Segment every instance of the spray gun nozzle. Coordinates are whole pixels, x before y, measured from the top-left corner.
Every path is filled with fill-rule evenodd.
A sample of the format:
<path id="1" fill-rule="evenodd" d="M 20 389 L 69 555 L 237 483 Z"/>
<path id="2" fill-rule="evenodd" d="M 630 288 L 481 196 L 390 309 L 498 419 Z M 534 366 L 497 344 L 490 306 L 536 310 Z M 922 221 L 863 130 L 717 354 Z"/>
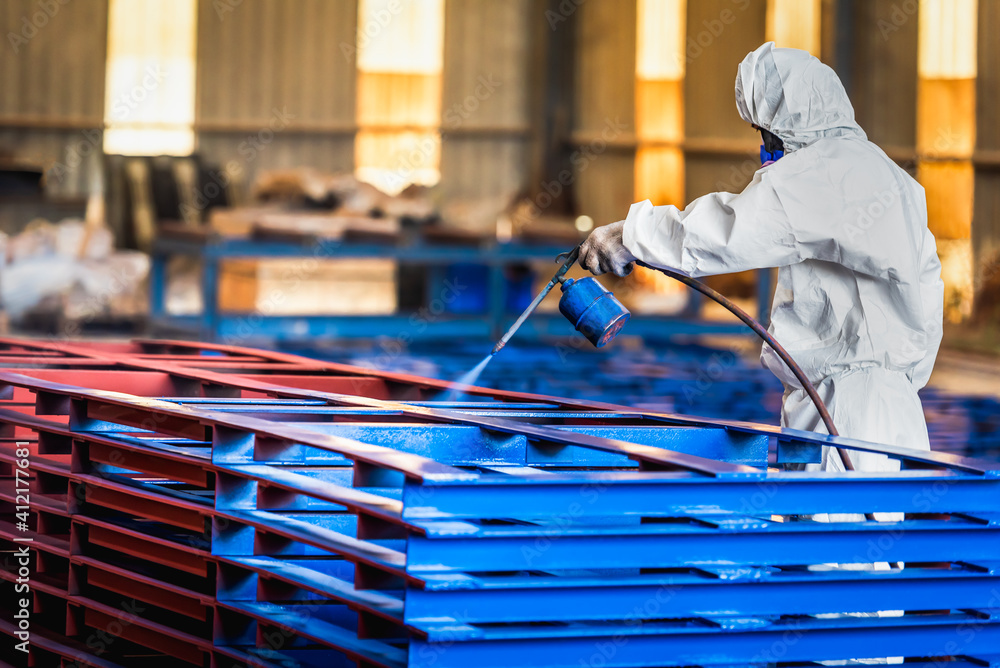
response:
<path id="1" fill-rule="evenodd" d="M 525 320 L 531 315 L 546 296 L 557 283 L 563 284 L 565 290 L 565 279 L 564 275 L 577 260 L 579 253 L 579 246 L 568 252 L 560 254 L 557 258 L 562 264 L 554 276 L 525 309 L 513 324 L 495 345 L 490 356 L 496 355 L 502 349 Z"/>

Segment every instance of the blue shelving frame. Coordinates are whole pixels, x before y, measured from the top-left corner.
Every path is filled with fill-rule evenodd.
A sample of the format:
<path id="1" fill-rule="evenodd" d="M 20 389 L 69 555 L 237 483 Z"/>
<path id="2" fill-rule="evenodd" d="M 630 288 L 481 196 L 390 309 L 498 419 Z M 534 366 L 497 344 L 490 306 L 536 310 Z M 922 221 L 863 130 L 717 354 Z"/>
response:
<path id="1" fill-rule="evenodd" d="M 408 245 L 320 241 L 299 243 L 210 236 L 206 238 L 160 237 L 153 246 L 150 288 L 151 325 L 156 333 L 187 332 L 207 341 L 242 342 L 253 340 L 300 341 L 318 338 L 358 339 L 381 336 L 400 337 L 409 341 L 466 338 L 496 339 L 519 315 L 505 310 L 508 286 L 503 273 L 508 266 L 532 262 L 552 262 L 564 247 L 518 243 L 494 243 L 482 245 L 443 245 L 421 242 Z M 220 263 L 228 259 L 337 259 L 385 258 L 429 266 L 428 294 L 435 295 L 443 290 L 444 268 L 457 264 L 474 264 L 489 268 L 486 313 L 458 315 L 445 313 L 422 319 L 415 328 L 412 313 L 371 316 L 334 315 L 278 316 L 261 313 L 233 313 L 220 311 L 218 298 Z M 680 315 L 671 317 L 633 314 L 626 333 L 652 340 L 682 335 L 692 336 L 709 334 L 752 335 L 739 321 L 709 321 L 699 318 L 702 302 L 700 295 L 692 294 L 687 308 Z M 204 308 L 200 315 L 174 315 L 166 313 L 167 261 L 174 256 L 196 257 L 202 261 L 201 289 Z M 517 337 L 526 340 L 576 335 L 570 325 L 558 314 L 538 313 L 521 327 Z M 757 271 L 757 313 L 769 314 L 773 283 L 771 270 Z"/>

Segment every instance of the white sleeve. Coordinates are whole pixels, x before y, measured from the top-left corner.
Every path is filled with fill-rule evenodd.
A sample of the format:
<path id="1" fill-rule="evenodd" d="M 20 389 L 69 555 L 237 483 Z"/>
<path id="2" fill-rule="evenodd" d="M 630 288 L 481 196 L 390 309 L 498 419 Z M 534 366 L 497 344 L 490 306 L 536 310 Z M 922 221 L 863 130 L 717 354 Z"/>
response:
<path id="1" fill-rule="evenodd" d="M 753 180 L 741 194 L 717 192 L 695 199 L 683 211 L 672 205 L 654 207 L 649 200 L 633 204 L 626 219 L 623 235 L 624 246 L 638 259 L 650 265 L 677 269 L 693 277 L 737 272 L 746 270 L 790 265 L 807 259 L 807 252 L 797 240 L 797 231 L 793 229 L 777 195 L 768 181 L 767 170 L 756 172 Z"/>
<path id="2" fill-rule="evenodd" d="M 913 369 L 911 381 L 916 389 L 924 388 L 930 378 L 942 338 L 943 330 L 943 309 L 944 285 L 941 276 L 941 266 L 936 249 L 936 242 L 932 233 L 926 228 L 921 250 L 920 281 L 920 293 L 925 321 L 924 329 L 927 339 L 926 355 Z"/>

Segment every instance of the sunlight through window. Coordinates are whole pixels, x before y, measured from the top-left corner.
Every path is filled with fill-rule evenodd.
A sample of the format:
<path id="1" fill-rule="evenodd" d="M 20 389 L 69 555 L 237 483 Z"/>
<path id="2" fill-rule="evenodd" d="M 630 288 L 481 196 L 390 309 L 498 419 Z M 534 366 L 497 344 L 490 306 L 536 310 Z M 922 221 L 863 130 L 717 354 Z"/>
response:
<path id="1" fill-rule="evenodd" d="M 684 158 L 681 146 L 684 131 L 683 90 L 685 67 L 684 42 L 686 13 L 684 0 L 639 0 L 637 15 L 636 78 L 636 129 L 638 142 L 635 165 L 636 199 L 649 199 L 655 204 L 682 204 L 684 193 Z"/>
<path id="2" fill-rule="evenodd" d="M 443 56 L 444 0 L 423 0 L 419 2 L 401 2 L 397 0 L 360 0 L 358 20 L 358 88 L 357 117 L 359 128 L 356 144 L 356 172 L 359 177 L 394 195 L 410 184 L 433 185 L 440 180 L 440 131 Z"/>
<path id="3" fill-rule="evenodd" d="M 108 46 L 106 78 L 104 148 L 108 154 L 145 155 L 190 155 L 194 149 L 196 0 L 111 0 L 109 7 Z"/>
<path id="4" fill-rule="evenodd" d="M 648 199 L 657 205 L 670 204 L 683 206 L 684 190 L 684 156 L 682 145 L 684 134 L 684 100 L 683 91 L 686 63 L 684 50 L 686 11 L 686 0 L 639 0 L 637 8 L 636 66 L 636 128 L 637 144 L 634 171 L 636 200 Z M 660 273 L 643 267 L 637 267 L 629 279 L 635 288 L 635 305 L 649 313 L 675 311 L 685 300 L 683 285 Z"/>
<path id="5" fill-rule="evenodd" d="M 971 159 L 975 142 L 975 94 L 977 34 L 977 0 L 921 0 L 919 18 L 917 136 L 917 176 L 926 191 L 929 227 L 936 236 L 946 293 L 945 297 L 946 317 L 953 322 L 971 315 L 973 297 L 973 256 L 971 232 L 975 175 Z"/>
<path id="6" fill-rule="evenodd" d="M 776 47 L 802 49 L 819 58 L 821 43 L 821 0 L 768 0 L 766 14 L 766 41 L 775 41 Z"/>

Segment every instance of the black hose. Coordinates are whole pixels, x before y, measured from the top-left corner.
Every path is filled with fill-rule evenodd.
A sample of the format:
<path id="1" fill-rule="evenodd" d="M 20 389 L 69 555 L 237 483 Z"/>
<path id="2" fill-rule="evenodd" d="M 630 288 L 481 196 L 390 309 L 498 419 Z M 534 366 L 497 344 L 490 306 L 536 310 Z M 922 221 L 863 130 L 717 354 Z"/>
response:
<path id="1" fill-rule="evenodd" d="M 830 435 L 837 436 L 839 435 L 827 408 L 813 386 L 799 366 L 790 355 L 762 325 L 729 299 L 703 283 L 674 270 L 652 266 L 637 260 L 636 264 L 658 271 L 687 285 L 717 302 L 735 315 L 750 328 L 777 353 L 793 373 L 814 404 Z M 837 452 L 846 471 L 854 471 L 855 467 L 848 453 L 843 448 L 835 447 Z M 866 520 L 877 521 L 873 513 L 864 513 Z"/>
<path id="2" fill-rule="evenodd" d="M 674 270 L 653 266 L 637 260 L 636 264 L 658 271 L 681 282 L 717 302 L 736 316 L 750 328 L 778 354 L 795 376 L 814 404 L 829 434 L 835 436 L 839 435 L 827 408 L 802 370 L 790 355 L 762 325 L 729 299 L 703 283 Z M 836 450 L 846 471 L 854 471 L 855 468 L 849 454 L 843 449 L 837 446 Z"/>

